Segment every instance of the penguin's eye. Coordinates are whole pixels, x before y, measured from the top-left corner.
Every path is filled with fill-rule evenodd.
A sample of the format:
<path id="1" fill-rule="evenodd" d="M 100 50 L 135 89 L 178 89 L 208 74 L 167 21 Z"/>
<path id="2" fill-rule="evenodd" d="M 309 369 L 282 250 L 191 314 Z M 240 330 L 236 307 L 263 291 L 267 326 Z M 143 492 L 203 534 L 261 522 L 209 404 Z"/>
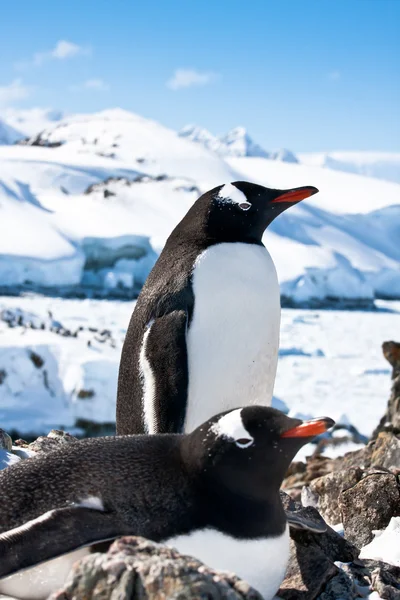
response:
<path id="1" fill-rule="evenodd" d="M 253 439 L 245 438 L 241 438 L 236 440 L 235 439 L 235 444 L 240 448 L 246 448 L 252 445 L 254 441 Z"/>
<path id="2" fill-rule="evenodd" d="M 252 205 L 252 204 L 247 202 L 243 202 L 239 204 L 239 206 L 242 210 L 246 211 L 250 209 Z"/>

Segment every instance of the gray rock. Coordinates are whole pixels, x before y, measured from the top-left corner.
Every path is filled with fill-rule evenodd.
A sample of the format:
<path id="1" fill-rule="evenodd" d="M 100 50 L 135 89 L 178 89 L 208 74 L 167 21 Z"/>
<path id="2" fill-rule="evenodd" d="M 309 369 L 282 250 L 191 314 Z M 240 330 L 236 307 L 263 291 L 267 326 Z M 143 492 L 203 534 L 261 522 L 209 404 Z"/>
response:
<path id="1" fill-rule="evenodd" d="M 400 438 L 391 432 L 381 432 L 376 439 L 370 463 L 376 467 L 380 467 L 391 470 L 396 473 L 400 473 Z"/>
<path id="2" fill-rule="evenodd" d="M 58 430 L 51 430 L 47 437 L 41 436 L 36 440 L 30 444 L 29 443 L 28 449 L 34 452 L 49 452 L 55 449 L 60 447 L 60 445 L 77 441 L 77 438 L 68 433 L 64 431 Z"/>
<path id="3" fill-rule="evenodd" d="M 393 381 L 391 393 L 388 402 L 386 411 L 377 427 L 373 433 L 373 439 L 377 437 L 379 432 L 388 430 L 398 434 L 400 434 L 400 344 L 393 341 L 387 341 L 382 344 L 382 350 L 385 357 L 392 367 L 393 368 L 392 377 Z"/>
<path id="4" fill-rule="evenodd" d="M 369 474 L 351 488 L 342 492 L 339 497 L 339 508 L 341 512 L 345 535 L 348 540 L 361 548 L 373 539 L 372 531 L 386 528 L 392 516 L 400 516 L 400 494 L 396 476 L 390 473 L 377 472 Z"/>
<path id="5" fill-rule="evenodd" d="M 363 470 L 358 467 L 334 472 L 313 480 L 309 486 L 310 492 L 314 494 L 318 497 L 317 507 L 322 516 L 332 525 L 334 525 L 342 522 L 341 512 L 339 508 L 339 497 L 341 492 L 355 485 L 363 477 Z"/>
<path id="6" fill-rule="evenodd" d="M 2 429 L 0 429 L 0 449 L 5 449 L 3 450 L 11 451 L 12 447 L 12 440 L 10 436 Z"/>
<path id="7" fill-rule="evenodd" d="M 86 557 L 76 564 L 70 574 L 62 590 L 52 595 L 49 600 L 188 600 L 192 599 L 227 600 L 262 600 L 260 594 L 233 574 L 219 573 L 207 567 L 195 559 L 181 555 L 175 550 L 138 537 L 123 537 L 114 542 L 107 554 L 93 554 Z"/>

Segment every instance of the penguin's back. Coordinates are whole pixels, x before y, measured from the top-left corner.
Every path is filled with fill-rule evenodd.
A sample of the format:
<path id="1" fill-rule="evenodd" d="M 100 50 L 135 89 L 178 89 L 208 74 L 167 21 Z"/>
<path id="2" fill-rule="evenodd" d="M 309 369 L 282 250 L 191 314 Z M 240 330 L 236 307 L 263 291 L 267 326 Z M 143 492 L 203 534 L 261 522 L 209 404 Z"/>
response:
<path id="1" fill-rule="evenodd" d="M 280 292 L 275 268 L 271 257 L 263 245 L 242 243 L 223 243 L 211 246 L 200 254 L 195 263 L 192 276 L 192 285 L 194 297 L 194 309 L 187 335 L 189 374 L 188 400 L 185 424 L 185 431 L 190 432 L 217 411 L 223 411 L 245 404 L 255 404 L 270 405 L 276 371 L 279 342 L 280 314 Z"/>

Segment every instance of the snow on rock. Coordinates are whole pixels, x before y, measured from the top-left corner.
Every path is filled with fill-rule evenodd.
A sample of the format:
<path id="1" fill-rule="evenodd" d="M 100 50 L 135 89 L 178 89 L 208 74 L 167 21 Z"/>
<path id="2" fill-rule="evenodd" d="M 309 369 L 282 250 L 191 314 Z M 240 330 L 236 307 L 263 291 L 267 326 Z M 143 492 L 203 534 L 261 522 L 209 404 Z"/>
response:
<path id="1" fill-rule="evenodd" d="M 4 469 L 7 467 L 17 463 L 21 460 L 20 457 L 17 456 L 10 452 L 3 449 L 0 449 L 0 470 Z"/>
<path id="2" fill-rule="evenodd" d="M 0 145 L 9 145 L 13 144 L 24 137 L 22 133 L 16 129 L 13 128 L 0 118 Z"/>
<path id="3" fill-rule="evenodd" d="M 395 566 L 400 567 L 400 517 L 392 517 L 385 530 L 379 530 L 373 531 L 375 536 L 372 541 L 361 549 L 360 558 L 365 559 L 379 560 Z"/>
<path id="4" fill-rule="evenodd" d="M 299 154 L 299 158 L 302 163 L 309 165 L 329 168 L 334 170 L 345 171 L 379 179 L 400 183 L 400 153 L 380 152 L 338 152 L 310 153 L 303 153 Z"/>
<path id="5" fill-rule="evenodd" d="M 55 331 L 26 329 L 21 327 L 16 327 L 7 331 L 7 336 L 0 335 L 0 360 L 2 375 L 2 383 L 0 387 L 0 423 L 24 433 L 42 432 L 52 428 L 74 428 L 79 418 L 96 422 L 113 422 L 115 417 L 115 394 L 118 369 L 118 354 L 113 346 L 101 341 L 101 336 L 96 336 L 85 331 L 81 332 L 77 335 L 57 335 Z"/>

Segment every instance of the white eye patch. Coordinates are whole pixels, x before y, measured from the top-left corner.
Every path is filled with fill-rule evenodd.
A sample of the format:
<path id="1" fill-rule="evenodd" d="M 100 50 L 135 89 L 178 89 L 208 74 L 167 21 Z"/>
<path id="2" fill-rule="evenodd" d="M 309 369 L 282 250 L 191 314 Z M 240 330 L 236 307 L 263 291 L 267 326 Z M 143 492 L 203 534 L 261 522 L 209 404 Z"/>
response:
<path id="1" fill-rule="evenodd" d="M 240 448 L 245 448 L 250 447 L 253 443 L 254 442 L 253 438 L 240 438 L 242 439 L 235 440 L 235 444 Z"/>
<path id="2" fill-rule="evenodd" d="M 246 211 L 250 209 L 252 205 L 247 199 L 244 193 L 242 192 L 236 187 L 230 183 L 231 184 L 225 184 L 221 189 L 218 194 L 218 199 L 223 202 L 230 202 L 238 205 L 242 210 Z"/>
<path id="3" fill-rule="evenodd" d="M 219 419 L 210 429 L 219 437 L 225 437 L 234 440 L 235 444 L 240 448 L 246 448 L 250 446 L 254 443 L 254 439 L 243 425 L 241 414 L 242 409 L 237 409 L 228 413 Z"/>

